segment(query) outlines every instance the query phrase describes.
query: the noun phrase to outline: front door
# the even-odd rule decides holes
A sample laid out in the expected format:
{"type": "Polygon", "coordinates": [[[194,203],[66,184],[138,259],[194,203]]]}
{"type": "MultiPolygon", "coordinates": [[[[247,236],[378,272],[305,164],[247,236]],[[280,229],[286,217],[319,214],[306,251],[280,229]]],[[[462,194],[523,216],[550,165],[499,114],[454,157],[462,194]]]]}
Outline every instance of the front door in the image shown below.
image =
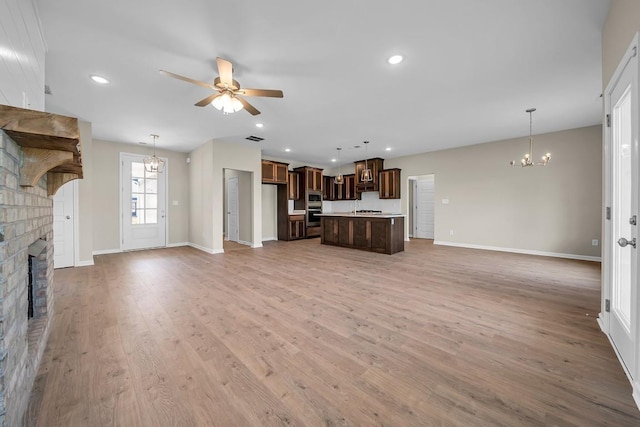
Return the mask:
{"type": "Polygon", "coordinates": [[[605,147],[607,159],[607,190],[606,255],[607,265],[605,269],[609,292],[609,334],[618,354],[628,373],[632,379],[636,377],[636,353],[638,303],[637,305],[638,279],[637,219],[638,211],[638,76],[637,55],[627,56],[605,92],[605,105],[607,116],[607,125],[605,133],[605,147]]]}
{"type": "Polygon", "coordinates": [[[145,156],[121,153],[122,211],[122,227],[121,250],[133,250],[160,247],[166,247],[166,176],[168,169],[168,163],[164,173],[149,172],[145,170],[143,160],[145,156]]]}

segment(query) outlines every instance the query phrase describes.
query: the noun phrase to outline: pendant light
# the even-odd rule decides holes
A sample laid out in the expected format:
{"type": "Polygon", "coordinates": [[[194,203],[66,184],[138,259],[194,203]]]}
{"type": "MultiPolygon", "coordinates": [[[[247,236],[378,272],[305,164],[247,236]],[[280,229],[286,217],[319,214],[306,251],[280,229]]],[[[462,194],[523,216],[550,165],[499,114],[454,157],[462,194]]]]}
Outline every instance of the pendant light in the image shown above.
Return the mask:
{"type": "Polygon", "coordinates": [[[341,172],[340,157],[340,153],[342,149],[343,148],[338,147],[337,149],[338,153],[337,159],[339,167],[339,171],[337,176],[335,178],[335,183],[341,185],[339,184],[343,184],[343,176],[341,172]]]}
{"type": "Polygon", "coordinates": [[[370,182],[373,180],[372,175],[372,171],[368,167],[368,161],[367,146],[369,143],[369,141],[364,141],[365,147],[365,169],[362,171],[361,176],[361,182],[370,182]]]}
{"type": "MultiPolygon", "coordinates": [[[[525,111],[530,114],[530,123],[529,146],[529,153],[525,154],[521,160],[519,166],[523,167],[538,166],[545,166],[549,163],[551,155],[550,153],[547,153],[541,158],[542,162],[533,162],[533,147],[532,124],[532,113],[536,111],[536,108],[530,108],[525,111]]],[[[513,160],[509,162],[512,167],[519,165],[513,160]]]]}
{"type": "Polygon", "coordinates": [[[153,139],[154,148],[153,155],[149,157],[143,159],[145,170],[150,173],[163,173],[165,165],[165,160],[161,159],[157,157],[155,152],[156,146],[156,140],[159,136],[155,134],[150,135],[153,139]]]}

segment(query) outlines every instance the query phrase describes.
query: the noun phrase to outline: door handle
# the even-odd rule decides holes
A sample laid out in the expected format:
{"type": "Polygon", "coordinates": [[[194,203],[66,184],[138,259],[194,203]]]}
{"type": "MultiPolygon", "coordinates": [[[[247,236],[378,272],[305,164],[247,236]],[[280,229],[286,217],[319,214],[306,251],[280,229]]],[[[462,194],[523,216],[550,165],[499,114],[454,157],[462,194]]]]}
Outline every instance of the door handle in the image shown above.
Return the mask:
{"type": "Polygon", "coordinates": [[[637,223],[637,217],[636,215],[632,215],[634,216],[630,217],[629,222],[630,224],[635,226],[637,223]]]}
{"type": "Polygon", "coordinates": [[[634,248],[636,248],[636,238],[630,239],[632,240],[628,240],[625,238],[621,238],[616,242],[622,247],[627,247],[625,246],[630,245],[634,248]]]}
{"type": "Polygon", "coordinates": [[[67,220],[72,218],[68,215],[66,217],[67,220]]]}

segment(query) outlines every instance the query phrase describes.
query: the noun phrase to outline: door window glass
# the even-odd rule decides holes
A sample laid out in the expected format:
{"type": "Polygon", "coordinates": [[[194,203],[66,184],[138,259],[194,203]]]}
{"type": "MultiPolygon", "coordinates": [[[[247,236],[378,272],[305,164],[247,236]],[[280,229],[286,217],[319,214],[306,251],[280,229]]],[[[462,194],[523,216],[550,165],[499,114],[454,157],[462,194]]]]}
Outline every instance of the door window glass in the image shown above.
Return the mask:
{"type": "Polygon", "coordinates": [[[146,171],[142,162],[131,162],[131,224],[137,225],[140,224],[157,224],[158,220],[158,190],[157,173],[151,173],[146,171]]]}

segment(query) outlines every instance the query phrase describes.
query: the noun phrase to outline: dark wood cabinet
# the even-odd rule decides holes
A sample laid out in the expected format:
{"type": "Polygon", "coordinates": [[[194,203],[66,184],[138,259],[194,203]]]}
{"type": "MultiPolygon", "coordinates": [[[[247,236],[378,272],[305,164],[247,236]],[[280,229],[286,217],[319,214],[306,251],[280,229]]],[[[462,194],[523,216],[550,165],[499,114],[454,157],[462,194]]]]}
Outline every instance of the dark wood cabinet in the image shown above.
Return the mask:
{"type": "Polygon", "coordinates": [[[288,178],[288,164],[267,160],[262,160],[262,183],[273,184],[287,184],[288,178]]]}
{"type": "Polygon", "coordinates": [[[323,222],[321,241],[330,244],[339,245],[339,222],[337,218],[326,217],[322,219],[322,224],[323,222]]]}
{"type": "Polygon", "coordinates": [[[343,184],[335,184],[336,189],[335,194],[335,200],[356,200],[357,196],[355,189],[355,174],[349,175],[343,175],[343,184]]]}
{"type": "Polygon", "coordinates": [[[306,238],[305,215],[289,215],[289,240],[305,239],[306,238]]]}
{"type": "Polygon", "coordinates": [[[306,189],[310,191],[322,191],[323,178],[322,177],[322,170],[314,168],[307,168],[306,172],[307,176],[306,181],[306,189]]]}
{"type": "Polygon", "coordinates": [[[336,189],[335,178],[331,176],[323,176],[323,200],[328,201],[332,201],[336,200],[336,189]]]}
{"type": "Polygon", "coordinates": [[[304,167],[295,168],[294,171],[300,174],[301,190],[301,194],[303,189],[306,191],[322,191],[323,177],[322,173],[322,169],[315,168],[306,166],[302,166],[304,167]]]}
{"type": "Polygon", "coordinates": [[[300,200],[300,190],[299,173],[292,171],[288,172],[288,200],[300,200]]]}
{"type": "Polygon", "coordinates": [[[380,172],[379,181],[379,199],[401,199],[401,169],[395,169],[390,169],[384,170],[380,172]]]}
{"type": "Polygon", "coordinates": [[[358,249],[381,253],[392,254],[404,250],[404,216],[384,217],[346,215],[344,216],[322,216],[321,221],[321,243],[358,249]]]}
{"type": "Polygon", "coordinates": [[[370,191],[378,191],[379,185],[379,172],[383,170],[384,159],[379,158],[374,158],[370,159],[355,162],[356,192],[370,191]],[[361,181],[361,176],[366,166],[372,171],[372,182],[365,182],[361,181]]]}

